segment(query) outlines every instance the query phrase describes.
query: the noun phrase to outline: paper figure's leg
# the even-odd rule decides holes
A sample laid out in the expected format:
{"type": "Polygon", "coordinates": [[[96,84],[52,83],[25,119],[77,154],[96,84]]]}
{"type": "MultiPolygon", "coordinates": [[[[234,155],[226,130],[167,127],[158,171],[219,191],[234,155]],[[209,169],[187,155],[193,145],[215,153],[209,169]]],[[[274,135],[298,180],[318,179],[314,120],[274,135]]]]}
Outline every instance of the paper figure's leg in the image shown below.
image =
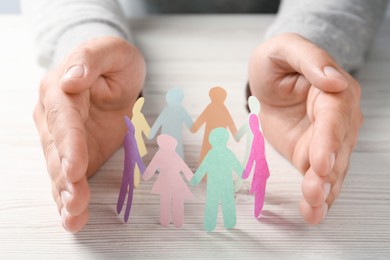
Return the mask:
{"type": "Polygon", "coordinates": [[[236,223],[236,209],[235,205],[234,194],[229,194],[231,195],[225,195],[225,196],[221,198],[221,205],[223,214],[224,224],[225,228],[230,229],[234,228],[234,227],[236,223]]]}
{"type": "Polygon", "coordinates": [[[128,184],[128,180],[126,178],[122,178],[122,181],[120,191],[118,198],[117,205],[117,212],[119,215],[121,211],[123,207],[123,206],[126,196],[128,184]]]}
{"type": "Polygon", "coordinates": [[[137,188],[139,186],[140,182],[140,171],[137,164],[134,170],[134,188],[137,188]]]}
{"type": "Polygon", "coordinates": [[[218,211],[219,203],[219,197],[213,196],[215,194],[208,194],[206,200],[205,218],[204,223],[204,229],[207,231],[211,231],[215,229],[216,225],[218,211]]]}
{"type": "Polygon", "coordinates": [[[254,214],[255,218],[257,218],[259,217],[261,212],[263,208],[265,195],[265,184],[259,186],[257,191],[255,193],[255,197],[254,214]]]}
{"type": "Polygon", "coordinates": [[[160,221],[161,225],[166,226],[168,226],[170,222],[171,206],[172,203],[171,198],[172,197],[161,194],[160,197],[160,221]]]}
{"type": "Polygon", "coordinates": [[[175,197],[177,198],[173,198],[172,203],[172,212],[173,222],[175,227],[180,227],[183,225],[184,219],[184,200],[181,198],[175,197]]]}
{"type": "Polygon", "coordinates": [[[125,212],[124,219],[127,224],[129,217],[131,209],[133,196],[133,189],[130,185],[133,185],[132,181],[129,185],[128,199],[127,200],[126,210],[125,212]]]}
{"type": "Polygon", "coordinates": [[[129,178],[129,186],[128,184],[129,191],[127,197],[127,201],[125,215],[124,219],[126,223],[129,219],[131,207],[133,203],[133,199],[134,185],[134,171],[130,171],[129,178]]]}

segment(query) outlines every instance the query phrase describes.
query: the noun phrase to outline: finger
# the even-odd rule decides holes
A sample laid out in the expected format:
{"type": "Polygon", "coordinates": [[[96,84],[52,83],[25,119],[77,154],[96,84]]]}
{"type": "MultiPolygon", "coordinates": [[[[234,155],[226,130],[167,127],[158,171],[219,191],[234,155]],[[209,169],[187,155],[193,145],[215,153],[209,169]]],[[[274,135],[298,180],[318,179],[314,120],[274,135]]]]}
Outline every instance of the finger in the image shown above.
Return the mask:
{"type": "Polygon", "coordinates": [[[87,209],[79,215],[77,216],[73,216],[68,213],[65,208],[62,208],[61,213],[62,220],[62,224],[65,230],[72,233],[76,233],[78,232],[87,224],[89,216],[89,212],[88,209],[87,209]]]}
{"type": "Polygon", "coordinates": [[[69,214],[76,216],[82,214],[87,208],[89,204],[90,198],[90,191],[87,179],[86,177],[76,183],[71,184],[67,186],[68,190],[62,190],[60,194],[63,205],[69,214]]]}
{"type": "Polygon", "coordinates": [[[298,72],[306,77],[311,84],[324,91],[331,92],[338,92],[348,88],[348,82],[343,74],[346,73],[343,69],[339,67],[330,55],[325,51],[306,39],[296,34],[291,33],[287,33],[279,36],[276,36],[272,42],[270,42],[271,57],[273,57],[293,72],[298,72]],[[287,40],[289,44],[285,44],[287,40]]]}
{"type": "Polygon", "coordinates": [[[302,185],[302,191],[303,197],[308,205],[312,207],[320,207],[324,203],[328,196],[330,192],[331,187],[331,183],[327,181],[327,178],[320,177],[314,172],[311,167],[306,173],[303,180],[302,185]]]}
{"type": "Polygon", "coordinates": [[[339,196],[346,176],[348,171],[349,163],[352,152],[354,145],[354,136],[348,136],[344,144],[341,148],[336,161],[335,166],[332,172],[330,180],[332,184],[332,188],[328,197],[326,201],[330,208],[334,202],[339,196]]]}
{"type": "MultiPolygon", "coordinates": [[[[325,102],[316,102],[319,103],[324,103],[323,107],[315,108],[314,115],[314,123],[312,141],[310,145],[309,158],[311,166],[316,173],[321,176],[328,176],[333,169],[338,153],[346,134],[350,127],[351,119],[349,114],[350,108],[344,107],[344,103],[338,106],[332,104],[332,100],[325,102]]],[[[330,95],[322,92],[316,99],[324,98],[326,97],[320,95],[329,95],[325,98],[333,99],[330,95]]]]}
{"type": "MultiPolygon", "coordinates": [[[[62,90],[68,93],[75,94],[80,93],[89,88],[98,80],[101,75],[105,75],[107,73],[113,74],[118,73],[122,73],[122,68],[126,67],[126,64],[130,64],[136,60],[139,62],[141,56],[136,48],[119,38],[113,37],[104,37],[85,44],[78,49],[69,56],[63,65],[65,71],[60,82],[62,90]]],[[[139,67],[139,63],[133,68],[136,69],[139,67]]]]}
{"type": "Polygon", "coordinates": [[[324,202],[321,206],[317,207],[312,207],[307,203],[305,199],[302,199],[300,204],[300,208],[301,214],[307,223],[312,224],[317,224],[321,222],[325,217],[328,211],[328,204],[324,202]]]}
{"type": "Polygon", "coordinates": [[[72,100],[80,97],[76,96],[70,97],[65,95],[64,98],[56,103],[51,100],[46,104],[46,120],[49,133],[52,137],[56,146],[61,163],[62,173],[67,179],[70,182],[75,183],[81,180],[85,176],[88,165],[88,154],[87,143],[84,124],[85,116],[83,116],[73,103],[77,103],[72,100]]]}
{"type": "Polygon", "coordinates": [[[41,141],[41,145],[45,156],[47,169],[52,183],[52,191],[53,197],[56,202],[59,212],[62,206],[62,202],[59,196],[59,191],[63,189],[66,185],[66,181],[64,177],[61,172],[61,164],[59,154],[52,137],[47,129],[42,106],[38,102],[38,104],[35,108],[33,116],[36,125],[40,136],[41,141]]]}

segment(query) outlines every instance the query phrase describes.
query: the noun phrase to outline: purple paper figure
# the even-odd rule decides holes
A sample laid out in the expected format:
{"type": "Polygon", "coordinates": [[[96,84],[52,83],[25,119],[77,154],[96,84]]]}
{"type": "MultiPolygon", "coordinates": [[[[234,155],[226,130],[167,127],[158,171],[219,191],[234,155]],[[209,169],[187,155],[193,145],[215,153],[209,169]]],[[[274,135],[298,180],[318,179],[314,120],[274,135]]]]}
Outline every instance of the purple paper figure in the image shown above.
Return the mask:
{"type": "Polygon", "coordinates": [[[127,222],[129,218],[132,202],[134,186],[134,170],[137,165],[141,174],[145,171],[145,166],[140,156],[135,137],[135,130],[133,125],[130,119],[125,115],[125,122],[128,130],[124,139],[124,154],[125,152],[124,166],[122,178],[122,182],[118,199],[117,206],[117,213],[120,214],[125,200],[126,194],[128,191],[128,197],[127,204],[124,217],[124,221],[127,222]]]}
{"type": "Polygon", "coordinates": [[[255,165],[251,187],[250,192],[255,194],[255,198],[254,215],[257,219],[259,217],[263,207],[267,180],[270,175],[265,153],[265,147],[264,138],[260,130],[259,125],[259,120],[256,114],[251,114],[249,118],[249,123],[251,130],[253,134],[253,139],[250,153],[249,158],[242,176],[243,180],[244,179],[248,178],[254,163],[255,165]]]}
{"type": "Polygon", "coordinates": [[[143,179],[146,181],[150,179],[158,169],[159,175],[150,193],[159,194],[160,196],[160,223],[164,226],[168,226],[172,212],[173,223],[175,227],[180,227],[183,225],[184,217],[184,200],[190,198],[193,196],[187,185],[180,174],[181,171],[189,182],[192,177],[194,175],[176,151],[177,142],[176,139],[168,135],[162,134],[157,139],[159,149],[144,172],[143,179]]]}

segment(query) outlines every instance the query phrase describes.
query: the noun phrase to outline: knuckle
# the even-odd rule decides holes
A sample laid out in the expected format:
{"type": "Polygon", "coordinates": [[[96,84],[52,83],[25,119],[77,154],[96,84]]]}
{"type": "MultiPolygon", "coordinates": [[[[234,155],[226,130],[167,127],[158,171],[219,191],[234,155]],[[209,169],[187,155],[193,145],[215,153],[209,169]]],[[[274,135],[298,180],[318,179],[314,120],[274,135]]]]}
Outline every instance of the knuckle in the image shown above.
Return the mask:
{"type": "Polygon", "coordinates": [[[52,131],[58,119],[61,114],[61,110],[58,105],[53,105],[46,113],[46,119],[47,125],[49,132],[53,132],[52,131]]]}
{"type": "Polygon", "coordinates": [[[52,138],[48,138],[46,139],[41,141],[41,145],[44,153],[45,158],[48,159],[49,157],[50,152],[52,152],[55,147],[55,144],[53,139],[52,138]]]}
{"type": "Polygon", "coordinates": [[[92,48],[86,44],[85,44],[75,50],[70,54],[66,60],[65,64],[67,64],[65,66],[71,65],[82,64],[88,64],[88,66],[94,66],[98,65],[94,63],[91,59],[93,59],[94,55],[95,52],[93,48],[92,48]]]}

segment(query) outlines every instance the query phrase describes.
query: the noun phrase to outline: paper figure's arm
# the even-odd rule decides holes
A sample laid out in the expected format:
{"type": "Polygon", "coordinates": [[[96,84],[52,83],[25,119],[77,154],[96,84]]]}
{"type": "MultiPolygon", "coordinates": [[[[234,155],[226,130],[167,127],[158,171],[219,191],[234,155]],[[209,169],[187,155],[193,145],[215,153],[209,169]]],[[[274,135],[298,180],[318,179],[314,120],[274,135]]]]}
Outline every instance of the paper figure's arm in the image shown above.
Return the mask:
{"type": "Polygon", "coordinates": [[[164,110],[157,118],[152,127],[149,134],[149,139],[153,139],[158,131],[160,127],[161,127],[164,120],[165,115],[164,110]]]}
{"type": "Polygon", "coordinates": [[[148,138],[149,138],[151,130],[151,129],[146,119],[142,113],[141,118],[141,128],[144,135],[148,138]]]}
{"type": "Polygon", "coordinates": [[[184,175],[189,182],[192,178],[194,174],[193,173],[191,170],[181,158],[180,157],[178,161],[177,161],[180,165],[180,170],[184,175]]]}
{"type": "Polygon", "coordinates": [[[231,116],[231,115],[227,109],[228,108],[224,108],[226,109],[226,114],[227,126],[229,129],[232,135],[235,136],[237,133],[237,129],[234,122],[232,117],[231,116]]]}
{"type": "Polygon", "coordinates": [[[253,166],[255,157],[256,149],[253,148],[255,147],[252,147],[250,153],[247,164],[246,165],[245,170],[244,170],[242,175],[242,179],[246,179],[248,178],[253,166]]]}
{"type": "Polygon", "coordinates": [[[232,151],[231,153],[231,157],[230,162],[232,163],[232,167],[234,171],[238,178],[242,178],[242,174],[241,174],[244,170],[243,166],[241,164],[233,153],[232,151]]]}
{"type": "Polygon", "coordinates": [[[136,160],[136,162],[137,164],[141,175],[143,175],[143,172],[144,174],[146,168],[145,164],[144,164],[142,159],[139,154],[140,153],[137,153],[136,160]]]}
{"type": "Polygon", "coordinates": [[[183,111],[184,121],[185,125],[190,129],[191,129],[193,125],[193,121],[192,119],[186,110],[183,107],[183,111]]]}
{"type": "Polygon", "coordinates": [[[247,134],[248,130],[248,124],[246,123],[244,124],[243,124],[234,136],[235,141],[238,142],[240,141],[245,134],[247,134]]]}
{"type": "Polygon", "coordinates": [[[159,157],[158,153],[159,153],[158,151],[151,161],[148,166],[145,170],[143,174],[143,178],[146,182],[147,181],[155,174],[158,169],[159,165],[159,157]]]}
{"type": "Polygon", "coordinates": [[[208,107],[201,113],[201,114],[193,124],[191,128],[191,132],[193,133],[197,132],[202,125],[207,121],[208,107]]]}
{"type": "Polygon", "coordinates": [[[206,157],[202,163],[197,170],[190,181],[190,183],[193,187],[194,186],[198,185],[205,175],[206,175],[207,171],[207,155],[206,157]]]}

